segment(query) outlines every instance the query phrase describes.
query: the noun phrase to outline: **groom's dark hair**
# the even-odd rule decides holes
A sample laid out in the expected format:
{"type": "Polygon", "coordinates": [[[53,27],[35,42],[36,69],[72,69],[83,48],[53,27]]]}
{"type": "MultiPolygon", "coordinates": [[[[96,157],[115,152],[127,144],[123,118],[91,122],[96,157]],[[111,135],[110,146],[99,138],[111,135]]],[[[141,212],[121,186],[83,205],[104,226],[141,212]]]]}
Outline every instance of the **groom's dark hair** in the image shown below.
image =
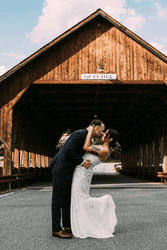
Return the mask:
{"type": "Polygon", "coordinates": [[[104,125],[106,124],[102,121],[98,119],[93,119],[90,123],[90,125],[101,126],[101,124],[105,124],[104,125]]]}

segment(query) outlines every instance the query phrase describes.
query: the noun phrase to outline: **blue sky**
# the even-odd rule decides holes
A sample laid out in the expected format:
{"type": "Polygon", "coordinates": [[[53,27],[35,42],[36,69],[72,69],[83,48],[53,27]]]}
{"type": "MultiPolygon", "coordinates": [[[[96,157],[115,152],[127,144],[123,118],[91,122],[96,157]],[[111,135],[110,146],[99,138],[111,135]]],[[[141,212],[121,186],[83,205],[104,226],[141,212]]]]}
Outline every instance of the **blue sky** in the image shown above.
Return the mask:
{"type": "Polygon", "coordinates": [[[167,0],[83,0],[30,0],[26,1],[20,0],[1,0],[0,5],[0,76],[49,42],[100,8],[112,17],[118,21],[163,53],[167,55],[167,0]]]}

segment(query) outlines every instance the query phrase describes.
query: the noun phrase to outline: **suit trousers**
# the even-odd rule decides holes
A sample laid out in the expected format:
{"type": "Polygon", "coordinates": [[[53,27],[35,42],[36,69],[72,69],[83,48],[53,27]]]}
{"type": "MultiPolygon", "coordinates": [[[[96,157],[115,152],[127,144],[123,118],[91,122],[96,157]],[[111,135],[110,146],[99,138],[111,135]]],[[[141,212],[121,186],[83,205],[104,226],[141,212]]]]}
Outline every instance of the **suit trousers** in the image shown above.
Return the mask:
{"type": "Polygon", "coordinates": [[[70,215],[71,195],[71,188],[72,178],[69,180],[65,179],[54,172],[52,172],[53,189],[52,194],[52,231],[57,232],[61,230],[62,229],[60,224],[61,218],[61,209],[62,211],[62,223],[64,228],[72,227],[71,226],[70,219],[70,215]]]}

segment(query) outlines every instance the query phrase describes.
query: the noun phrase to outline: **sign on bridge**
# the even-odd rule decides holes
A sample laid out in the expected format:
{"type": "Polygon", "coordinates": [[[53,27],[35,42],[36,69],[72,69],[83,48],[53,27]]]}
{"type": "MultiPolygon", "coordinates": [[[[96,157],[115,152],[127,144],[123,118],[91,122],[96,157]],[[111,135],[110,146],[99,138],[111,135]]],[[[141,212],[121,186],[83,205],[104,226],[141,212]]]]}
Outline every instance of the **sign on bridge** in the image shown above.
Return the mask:
{"type": "Polygon", "coordinates": [[[115,74],[81,74],[81,79],[84,80],[115,80],[117,79],[117,75],[115,74]]]}

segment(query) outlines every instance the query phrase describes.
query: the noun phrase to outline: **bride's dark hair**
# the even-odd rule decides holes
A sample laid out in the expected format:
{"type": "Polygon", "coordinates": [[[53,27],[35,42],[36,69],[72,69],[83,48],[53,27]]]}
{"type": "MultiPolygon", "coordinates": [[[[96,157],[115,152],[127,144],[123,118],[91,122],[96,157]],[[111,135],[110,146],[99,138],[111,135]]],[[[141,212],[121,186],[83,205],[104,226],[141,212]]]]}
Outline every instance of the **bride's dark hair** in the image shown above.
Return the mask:
{"type": "Polygon", "coordinates": [[[109,144],[110,147],[114,148],[119,144],[118,139],[119,141],[119,134],[116,130],[110,129],[109,129],[105,137],[106,138],[109,134],[109,138],[113,138],[113,139],[109,144]]]}

